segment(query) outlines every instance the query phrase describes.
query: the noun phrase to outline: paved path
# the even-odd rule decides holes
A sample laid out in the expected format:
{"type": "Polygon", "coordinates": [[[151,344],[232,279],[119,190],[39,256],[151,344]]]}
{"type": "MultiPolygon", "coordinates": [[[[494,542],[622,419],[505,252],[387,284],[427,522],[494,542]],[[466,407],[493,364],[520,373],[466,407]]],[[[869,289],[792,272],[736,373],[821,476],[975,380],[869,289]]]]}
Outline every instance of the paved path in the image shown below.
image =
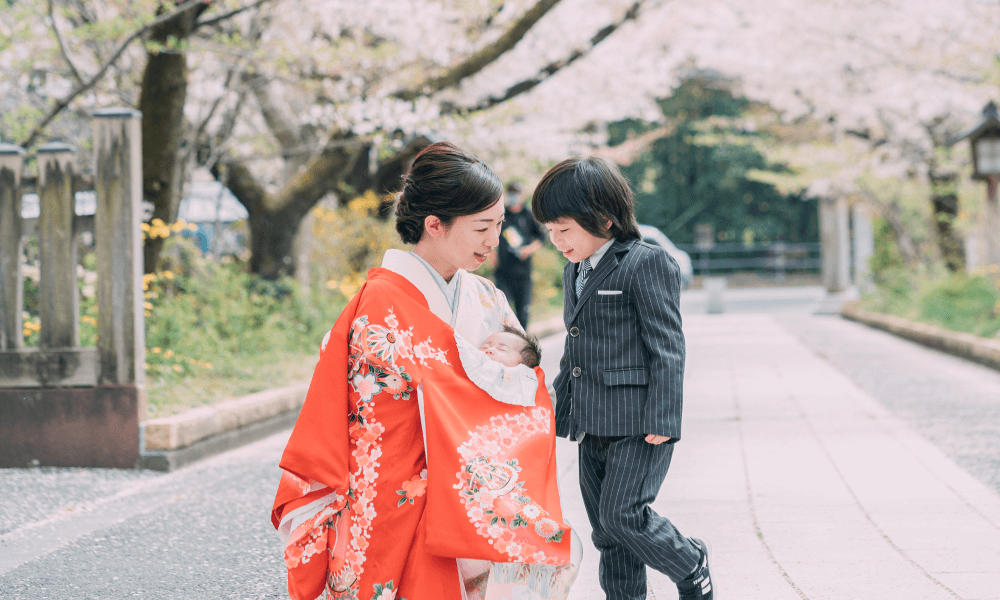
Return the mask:
{"type": "MultiPolygon", "coordinates": [[[[683,532],[705,538],[710,544],[717,587],[722,598],[866,600],[874,598],[908,599],[1000,598],[1000,496],[962,470],[824,358],[815,354],[774,317],[763,315],[688,316],[685,323],[689,346],[684,435],[655,508],[673,519],[683,532]]],[[[582,536],[590,533],[576,487],[574,448],[559,443],[565,509],[582,536]]],[[[602,599],[596,583],[596,555],[587,552],[574,600],[602,599]]],[[[650,581],[658,599],[677,597],[673,585],[656,573],[650,581]]]]}
{"type": "MultiPolygon", "coordinates": [[[[995,373],[949,365],[950,357],[902,352],[894,339],[876,351],[862,326],[797,315],[687,315],[689,353],[684,436],[656,506],[688,533],[705,538],[710,544],[719,599],[1000,599],[1000,495],[962,469],[916,430],[937,432],[935,443],[945,448],[966,427],[978,430],[995,406],[977,400],[962,404],[964,418],[944,419],[951,412],[937,408],[931,393],[917,405],[887,402],[894,380],[904,396],[915,396],[909,378],[942,386],[952,377],[953,396],[991,392],[995,373]],[[847,341],[873,348],[863,365],[829,350],[847,341]],[[887,353],[899,355],[900,360],[878,359],[887,353]]],[[[0,598],[282,598],[284,586],[280,549],[267,519],[277,475],[276,462],[287,432],[170,474],[91,470],[0,470],[0,598]]],[[[588,550],[572,600],[602,599],[596,583],[596,555],[589,546],[588,523],[578,494],[574,445],[559,440],[559,470],[566,514],[584,538],[588,550]]],[[[660,574],[650,577],[658,600],[675,598],[673,586],[660,574]]],[[[997,457],[997,445],[975,442],[966,454],[997,457]]],[[[546,364],[558,360],[559,337],[546,341],[546,364]]]]}

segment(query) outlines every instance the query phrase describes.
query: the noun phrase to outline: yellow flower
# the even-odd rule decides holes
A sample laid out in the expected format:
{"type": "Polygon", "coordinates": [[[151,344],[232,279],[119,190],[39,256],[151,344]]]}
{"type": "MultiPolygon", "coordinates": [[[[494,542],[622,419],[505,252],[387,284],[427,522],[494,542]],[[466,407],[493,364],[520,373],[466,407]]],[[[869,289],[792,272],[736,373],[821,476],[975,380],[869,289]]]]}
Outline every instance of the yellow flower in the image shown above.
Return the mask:
{"type": "Polygon", "coordinates": [[[172,349],[168,349],[163,353],[165,358],[170,358],[174,356],[174,352],[172,349]]]}
{"type": "Polygon", "coordinates": [[[151,347],[151,352],[157,354],[161,352],[161,348],[159,347],[153,347],[152,349],[151,347]]]}
{"type": "Polygon", "coordinates": [[[174,275],[171,270],[167,270],[162,272],[162,274],[165,278],[170,279],[174,279],[174,275]]]}
{"type": "Polygon", "coordinates": [[[148,302],[144,302],[143,305],[145,310],[150,311],[154,308],[153,307],[152,303],[148,302]]]}
{"type": "Polygon", "coordinates": [[[172,367],[175,372],[179,372],[182,370],[180,366],[176,364],[172,367]]]}

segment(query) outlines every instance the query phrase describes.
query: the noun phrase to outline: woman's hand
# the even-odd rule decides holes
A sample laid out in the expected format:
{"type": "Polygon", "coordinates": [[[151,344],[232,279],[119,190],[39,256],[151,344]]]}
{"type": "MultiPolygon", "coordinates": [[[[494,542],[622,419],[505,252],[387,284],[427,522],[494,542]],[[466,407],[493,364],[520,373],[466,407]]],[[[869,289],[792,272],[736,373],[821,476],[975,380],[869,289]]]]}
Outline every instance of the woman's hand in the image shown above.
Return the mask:
{"type": "Polygon", "coordinates": [[[658,445],[667,442],[671,439],[669,436],[664,436],[653,434],[647,434],[645,437],[645,441],[654,445],[658,445]]]}

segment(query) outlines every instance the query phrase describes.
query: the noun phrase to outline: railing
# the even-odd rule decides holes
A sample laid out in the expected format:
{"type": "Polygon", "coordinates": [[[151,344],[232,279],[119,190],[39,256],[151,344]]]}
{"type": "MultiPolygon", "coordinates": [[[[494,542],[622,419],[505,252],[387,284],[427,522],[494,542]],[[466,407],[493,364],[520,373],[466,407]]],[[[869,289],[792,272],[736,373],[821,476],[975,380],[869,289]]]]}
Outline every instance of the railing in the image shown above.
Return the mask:
{"type": "Polygon", "coordinates": [[[710,248],[701,248],[691,245],[679,246],[690,255],[694,273],[700,275],[708,275],[739,272],[753,272],[773,274],[779,279],[787,273],[812,273],[819,272],[821,268],[821,245],[817,243],[797,243],[773,242],[764,244],[716,243],[710,248]]]}
{"type": "Polygon", "coordinates": [[[132,110],[111,109],[93,114],[96,209],[94,228],[97,280],[97,346],[79,347],[79,299],[77,277],[77,231],[74,202],[75,152],[66,144],[48,144],[37,149],[37,190],[40,208],[37,224],[39,274],[39,347],[25,348],[23,326],[23,253],[26,225],[23,219],[20,182],[25,151],[12,145],[0,145],[0,440],[0,465],[19,465],[26,460],[49,464],[127,466],[137,456],[138,415],[141,411],[144,374],[144,322],[142,286],[141,213],[142,189],[140,115],[132,110]]]}

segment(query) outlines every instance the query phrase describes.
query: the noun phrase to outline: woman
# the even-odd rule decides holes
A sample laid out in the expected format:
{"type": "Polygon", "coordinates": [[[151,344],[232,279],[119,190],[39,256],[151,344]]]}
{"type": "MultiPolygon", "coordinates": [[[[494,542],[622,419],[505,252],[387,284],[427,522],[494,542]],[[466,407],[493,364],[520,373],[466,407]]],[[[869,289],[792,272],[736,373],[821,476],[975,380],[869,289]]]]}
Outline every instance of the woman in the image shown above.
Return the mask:
{"type": "Polygon", "coordinates": [[[562,521],[555,479],[554,432],[551,405],[540,369],[529,382],[497,366],[465,370],[463,364],[485,365],[476,348],[482,340],[505,324],[519,326],[503,296],[489,281],[466,272],[481,265],[497,244],[504,213],[499,179],[481,160],[443,142],[429,146],[415,158],[396,206],[396,227],[403,241],[414,245],[412,252],[389,250],[325,339],[308,394],[281,461],[283,472],[271,519],[285,540],[290,596],[311,599],[326,594],[332,598],[435,600],[475,597],[484,593],[487,599],[499,591],[537,597],[564,597],[573,576],[569,529],[562,521]]]}

